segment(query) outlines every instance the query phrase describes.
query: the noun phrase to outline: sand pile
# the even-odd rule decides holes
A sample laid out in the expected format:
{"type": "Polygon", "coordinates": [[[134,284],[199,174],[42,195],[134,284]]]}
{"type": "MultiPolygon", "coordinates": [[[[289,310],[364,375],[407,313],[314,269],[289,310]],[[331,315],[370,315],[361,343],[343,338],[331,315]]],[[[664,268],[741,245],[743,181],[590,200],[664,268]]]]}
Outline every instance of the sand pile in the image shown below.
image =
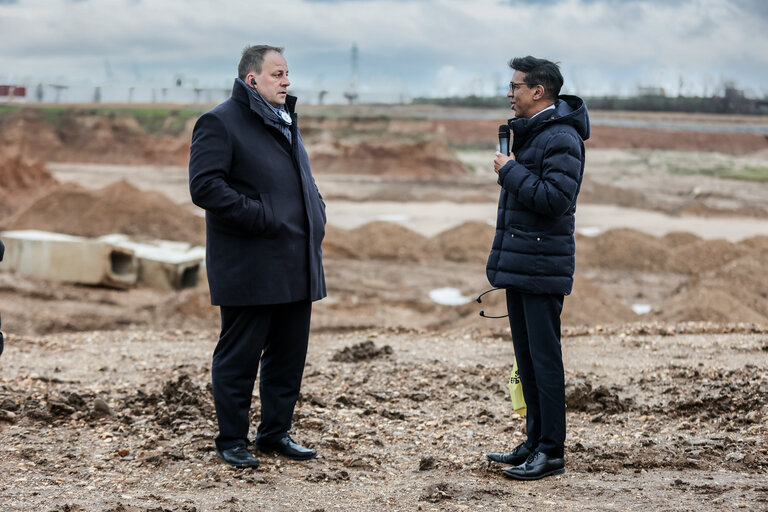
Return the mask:
{"type": "Polygon", "coordinates": [[[24,110],[0,116],[0,144],[12,148],[22,156],[45,161],[124,164],[186,165],[189,155],[190,133],[185,132],[176,135],[150,136],[131,114],[94,115],[70,111],[64,113],[54,126],[42,120],[40,112],[33,110],[24,110]]]}
{"type": "MultiPolygon", "coordinates": [[[[719,239],[705,240],[688,233],[671,233],[659,238],[628,229],[613,229],[593,238],[577,236],[577,269],[608,269],[625,271],[628,280],[633,275],[680,275],[683,285],[669,290],[659,303],[653,304],[653,315],[663,320],[680,321],[743,322],[768,323],[768,265],[764,256],[768,247],[768,237],[756,237],[737,243],[719,239]]],[[[578,287],[574,286],[574,297],[578,292],[578,287]]],[[[622,318],[619,311],[615,318],[622,318]]]]}
{"type": "Polygon", "coordinates": [[[716,285],[708,284],[699,284],[687,289],[663,302],[659,307],[658,319],[666,320],[683,321],[736,322],[768,323],[768,317],[757,312],[743,303],[737,298],[730,294],[727,288],[721,288],[716,285]]]}
{"type": "Polygon", "coordinates": [[[469,172],[446,145],[440,142],[432,141],[420,142],[413,144],[405,144],[394,142],[371,142],[367,141],[354,144],[332,142],[316,145],[310,148],[313,173],[360,174],[399,177],[436,178],[465,175],[469,172]]]}
{"type": "Polygon", "coordinates": [[[18,155],[27,158],[44,161],[55,161],[54,155],[63,148],[62,140],[51,125],[43,121],[37,111],[31,110],[24,110],[16,112],[11,112],[0,116],[0,145],[18,155]]]}
{"type": "Polygon", "coordinates": [[[591,130],[591,137],[586,143],[587,148],[648,149],[737,153],[743,153],[760,151],[768,148],[768,140],[762,134],[744,133],[722,133],[668,130],[656,130],[640,128],[592,125],[591,130]]]}
{"type": "Polygon", "coordinates": [[[374,259],[408,261],[426,261],[430,255],[428,239],[420,234],[398,224],[388,222],[376,221],[363,225],[351,230],[346,230],[330,225],[326,227],[326,234],[323,243],[323,252],[325,256],[358,259],[374,259]]]}
{"type": "MultiPolygon", "coordinates": [[[[762,134],[742,133],[721,133],[663,130],[598,125],[592,124],[590,138],[586,143],[587,148],[604,149],[610,148],[623,149],[648,149],[740,153],[764,151],[768,148],[768,140],[762,134]]],[[[431,119],[433,132],[442,140],[461,145],[481,145],[491,147],[497,142],[498,126],[505,121],[501,118],[497,120],[455,119],[431,119]]]]}
{"type": "Polygon", "coordinates": [[[627,228],[609,230],[595,237],[588,237],[577,235],[576,250],[577,268],[596,267],[626,270],[635,270],[658,271],[666,268],[669,257],[669,248],[656,237],[627,228]]]}
{"type": "Polygon", "coordinates": [[[489,252],[494,233],[494,227],[482,222],[471,221],[442,232],[431,238],[426,237],[396,223],[377,221],[368,223],[351,230],[346,230],[330,225],[326,227],[326,234],[323,244],[323,252],[325,256],[342,258],[363,259],[376,259],[406,261],[420,261],[443,260],[484,264],[489,252]]]}
{"type": "Polygon", "coordinates": [[[643,193],[633,189],[623,188],[597,182],[585,175],[579,194],[579,199],[580,203],[596,204],[611,204],[625,207],[645,209],[655,209],[656,207],[643,193]]]}
{"type": "Polygon", "coordinates": [[[666,267],[669,271],[686,273],[693,275],[719,268],[734,260],[743,257],[752,252],[751,248],[720,239],[714,240],[702,240],[681,246],[672,251],[668,260],[666,267]]]}
{"type": "Polygon", "coordinates": [[[41,162],[29,160],[19,155],[12,149],[0,147],[0,218],[11,214],[17,210],[26,206],[36,197],[49,187],[54,186],[57,182],[41,162]]]}
{"type": "Polygon", "coordinates": [[[398,224],[387,222],[376,221],[363,225],[348,232],[354,241],[357,254],[363,259],[379,259],[405,261],[426,261],[432,256],[427,238],[398,224]]]}
{"type": "Polygon", "coordinates": [[[431,244],[436,254],[449,261],[466,262],[485,262],[489,253],[495,232],[495,227],[483,222],[471,221],[442,232],[431,238],[431,244]]]}
{"type": "Polygon", "coordinates": [[[572,294],[565,299],[562,316],[562,324],[567,325],[578,325],[628,322],[638,320],[637,315],[627,306],[623,304],[613,295],[596,285],[584,276],[575,276],[572,294]]]}
{"type": "Polygon", "coordinates": [[[704,273],[695,279],[678,294],[666,300],[658,309],[660,318],[687,321],[732,321],[768,323],[768,275],[764,259],[755,252],[734,260],[709,272],[704,273]]]}
{"type": "Polygon", "coordinates": [[[664,235],[660,238],[663,244],[671,249],[679,248],[679,247],[698,242],[702,240],[700,237],[692,233],[686,232],[671,232],[664,235]]]}
{"type": "Polygon", "coordinates": [[[178,205],[160,193],[140,190],[125,181],[119,181],[101,189],[92,191],[71,184],[63,185],[38,199],[28,207],[7,220],[4,229],[36,229],[85,236],[96,236],[113,233],[122,233],[134,236],[184,241],[196,244],[204,244],[204,220],[178,205]]]}

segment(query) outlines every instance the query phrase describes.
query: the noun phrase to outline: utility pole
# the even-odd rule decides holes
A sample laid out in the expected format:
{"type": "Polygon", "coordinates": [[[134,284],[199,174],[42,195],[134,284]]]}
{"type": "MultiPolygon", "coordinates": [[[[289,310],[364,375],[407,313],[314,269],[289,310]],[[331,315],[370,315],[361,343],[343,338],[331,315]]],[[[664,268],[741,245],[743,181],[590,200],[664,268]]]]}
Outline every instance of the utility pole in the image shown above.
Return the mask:
{"type": "Polygon", "coordinates": [[[345,98],[348,100],[350,105],[354,104],[358,97],[358,48],[355,42],[353,43],[351,51],[351,75],[349,89],[344,94],[345,98]]]}

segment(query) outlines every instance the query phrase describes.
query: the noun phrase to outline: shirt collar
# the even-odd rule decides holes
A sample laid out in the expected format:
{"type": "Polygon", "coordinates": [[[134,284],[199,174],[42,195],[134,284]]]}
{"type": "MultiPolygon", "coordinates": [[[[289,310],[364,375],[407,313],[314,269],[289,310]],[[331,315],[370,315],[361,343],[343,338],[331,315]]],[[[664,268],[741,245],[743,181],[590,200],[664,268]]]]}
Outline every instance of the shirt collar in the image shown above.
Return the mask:
{"type": "Polygon", "coordinates": [[[551,104],[551,105],[541,110],[529,118],[530,119],[532,119],[544,112],[555,109],[555,105],[553,104],[551,104]]]}

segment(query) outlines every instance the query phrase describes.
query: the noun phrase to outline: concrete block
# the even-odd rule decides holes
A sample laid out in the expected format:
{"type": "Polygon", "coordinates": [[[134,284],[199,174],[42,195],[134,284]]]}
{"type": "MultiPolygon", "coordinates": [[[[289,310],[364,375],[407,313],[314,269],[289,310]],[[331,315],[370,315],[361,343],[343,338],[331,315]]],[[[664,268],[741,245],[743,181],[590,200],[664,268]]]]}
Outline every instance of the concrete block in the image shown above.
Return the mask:
{"type": "Polygon", "coordinates": [[[138,262],[132,250],[114,245],[106,241],[35,230],[7,231],[0,234],[6,245],[6,257],[0,265],[0,270],[7,270],[34,277],[57,281],[91,285],[100,285],[119,288],[127,288],[135,284],[138,276],[138,262]]]}
{"type": "Polygon", "coordinates": [[[189,243],[160,240],[139,242],[131,240],[127,235],[114,234],[100,237],[100,240],[131,251],[137,256],[139,268],[137,283],[144,286],[162,290],[177,290],[197,287],[200,281],[201,267],[204,266],[205,252],[205,247],[192,247],[189,243]]]}

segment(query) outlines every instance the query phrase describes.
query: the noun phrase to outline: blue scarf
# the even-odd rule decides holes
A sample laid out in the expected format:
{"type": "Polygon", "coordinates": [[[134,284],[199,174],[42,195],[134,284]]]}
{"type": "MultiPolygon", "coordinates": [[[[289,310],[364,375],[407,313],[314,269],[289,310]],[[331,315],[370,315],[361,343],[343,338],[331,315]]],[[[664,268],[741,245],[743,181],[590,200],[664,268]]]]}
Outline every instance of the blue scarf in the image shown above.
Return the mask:
{"type": "Polygon", "coordinates": [[[243,80],[238,77],[237,80],[249,93],[259,107],[266,122],[279,130],[287,139],[292,144],[292,139],[290,127],[292,124],[292,120],[284,105],[281,105],[278,109],[265,100],[255,88],[248,87],[243,80]]]}

